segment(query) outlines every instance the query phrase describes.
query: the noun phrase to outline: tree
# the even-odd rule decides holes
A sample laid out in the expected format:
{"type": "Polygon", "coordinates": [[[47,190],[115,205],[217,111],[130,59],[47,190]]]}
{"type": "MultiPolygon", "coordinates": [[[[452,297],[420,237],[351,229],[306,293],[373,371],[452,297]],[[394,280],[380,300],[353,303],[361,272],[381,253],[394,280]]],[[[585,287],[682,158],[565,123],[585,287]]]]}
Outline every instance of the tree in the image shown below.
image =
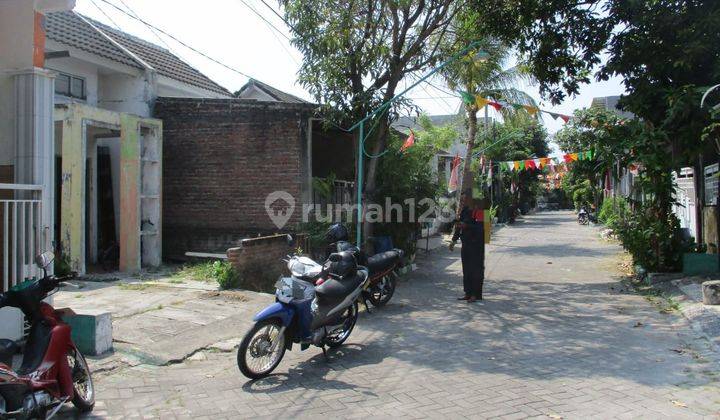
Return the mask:
{"type": "MultiPolygon", "coordinates": [[[[496,162],[514,160],[525,160],[533,158],[545,157],[549,154],[548,137],[547,131],[538,120],[524,113],[517,113],[514,117],[506,119],[504,123],[495,125],[489,132],[483,132],[484,142],[491,142],[496,144],[486,150],[485,155],[490,159],[496,162]]],[[[500,202],[504,208],[500,211],[513,210],[524,204],[532,205],[539,192],[540,184],[537,177],[539,170],[525,170],[523,171],[513,171],[502,174],[500,179],[504,190],[511,190],[511,185],[515,184],[514,192],[505,200],[500,202]]]]}
{"type": "Polygon", "coordinates": [[[447,57],[460,53],[468,45],[475,44],[477,49],[445,66],[441,71],[447,86],[454,90],[462,90],[467,96],[464,101],[464,107],[467,130],[467,151],[463,165],[462,184],[465,189],[473,183],[472,161],[477,135],[477,114],[481,107],[475,99],[476,97],[491,98],[495,100],[505,100],[513,103],[530,104],[534,105],[534,100],[527,94],[513,87],[520,81],[529,77],[520,66],[507,67],[512,52],[509,45],[496,39],[489,38],[482,31],[483,14],[469,9],[463,9],[450,25],[449,33],[441,47],[447,57]],[[476,52],[483,55],[482,59],[476,56],[476,52]]]}
{"type": "MultiPolygon", "coordinates": [[[[303,55],[303,61],[299,74],[299,82],[324,106],[326,114],[334,118],[335,122],[348,125],[360,120],[373,110],[393,97],[404,78],[409,74],[434,66],[442,56],[439,47],[449,24],[454,18],[461,5],[451,0],[424,0],[416,1],[394,0],[346,1],[330,0],[282,0],[286,20],[293,30],[293,43],[303,55]]],[[[365,189],[366,197],[372,200],[375,193],[378,160],[377,156],[386,149],[389,124],[389,110],[378,115],[376,128],[370,141],[372,158],[368,161],[365,189]]],[[[371,225],[366,223],[366,238],[371,225]]]]}

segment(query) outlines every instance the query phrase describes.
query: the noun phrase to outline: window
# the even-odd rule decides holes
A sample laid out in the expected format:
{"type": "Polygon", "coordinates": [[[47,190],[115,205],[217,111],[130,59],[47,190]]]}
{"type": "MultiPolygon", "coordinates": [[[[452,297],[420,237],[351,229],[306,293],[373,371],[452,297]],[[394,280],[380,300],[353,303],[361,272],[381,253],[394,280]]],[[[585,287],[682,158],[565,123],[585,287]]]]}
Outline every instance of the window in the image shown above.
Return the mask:
{"type": "Polygon", "coordinates": [[[77,77],[62,73],[59,73],[56,78],[55,83],[55,93],[61,95],[81,99],[86,99],[85,80],[84,78],[77,77]]]}

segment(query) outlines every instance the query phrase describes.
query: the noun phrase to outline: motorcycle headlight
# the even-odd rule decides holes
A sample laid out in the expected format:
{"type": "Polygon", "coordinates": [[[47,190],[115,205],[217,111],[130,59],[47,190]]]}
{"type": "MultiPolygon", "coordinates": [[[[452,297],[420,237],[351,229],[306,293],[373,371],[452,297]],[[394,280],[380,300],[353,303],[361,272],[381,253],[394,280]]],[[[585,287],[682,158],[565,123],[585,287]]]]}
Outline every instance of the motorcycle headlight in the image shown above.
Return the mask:
{"type": "Polygon", "coordinates": [[[276,284],[276,296],[278,300],[284,303],[288,303],[293,300],[294,297],[293,292],[292,279],[286,278],[281,278],[276,284]]]}

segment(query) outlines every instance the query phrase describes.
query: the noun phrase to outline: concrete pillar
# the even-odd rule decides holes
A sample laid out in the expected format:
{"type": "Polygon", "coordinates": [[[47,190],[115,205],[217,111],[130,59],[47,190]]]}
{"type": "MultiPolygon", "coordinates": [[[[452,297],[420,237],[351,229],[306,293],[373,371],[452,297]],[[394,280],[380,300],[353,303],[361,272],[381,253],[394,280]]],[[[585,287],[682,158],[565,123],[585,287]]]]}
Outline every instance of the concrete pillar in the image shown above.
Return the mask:
{"type": "Polygon", "coordinates": [[[55,198],[55,152],[53,114],[54,100],[54,74],[44,69],[35,68],[30,70],[14,72],[15,84],[15,156],[14,177],[16,183],[43,185],[42,204],[42,230],[41,234],[42,246],[43,250],[52,250],[54,242],[55,198]]]}

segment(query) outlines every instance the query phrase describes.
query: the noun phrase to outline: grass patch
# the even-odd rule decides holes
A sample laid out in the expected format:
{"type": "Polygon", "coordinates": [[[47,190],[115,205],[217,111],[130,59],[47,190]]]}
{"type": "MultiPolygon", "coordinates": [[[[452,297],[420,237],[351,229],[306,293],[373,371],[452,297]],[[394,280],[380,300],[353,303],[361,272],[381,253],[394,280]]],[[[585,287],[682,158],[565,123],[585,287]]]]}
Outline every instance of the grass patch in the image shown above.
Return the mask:
{"type": "Polygon", "coordinates": [[[229,262],[223,261],[215,261],[213,262],[208,262],[186,265],[174,274],[173,274],[171,282],[176,281],[180,281],[188,279],[199,281],[218,283],[222,289],[229,289],[239,287],[240,277],[236,271],[229,262]]]}
{"type": "Polygon", "coordinates": [[[146,290],[154,286],[155,285],[143,283],[122,283],[117,286],[122,290],[133,291],[141,291],[146,290]]]}

